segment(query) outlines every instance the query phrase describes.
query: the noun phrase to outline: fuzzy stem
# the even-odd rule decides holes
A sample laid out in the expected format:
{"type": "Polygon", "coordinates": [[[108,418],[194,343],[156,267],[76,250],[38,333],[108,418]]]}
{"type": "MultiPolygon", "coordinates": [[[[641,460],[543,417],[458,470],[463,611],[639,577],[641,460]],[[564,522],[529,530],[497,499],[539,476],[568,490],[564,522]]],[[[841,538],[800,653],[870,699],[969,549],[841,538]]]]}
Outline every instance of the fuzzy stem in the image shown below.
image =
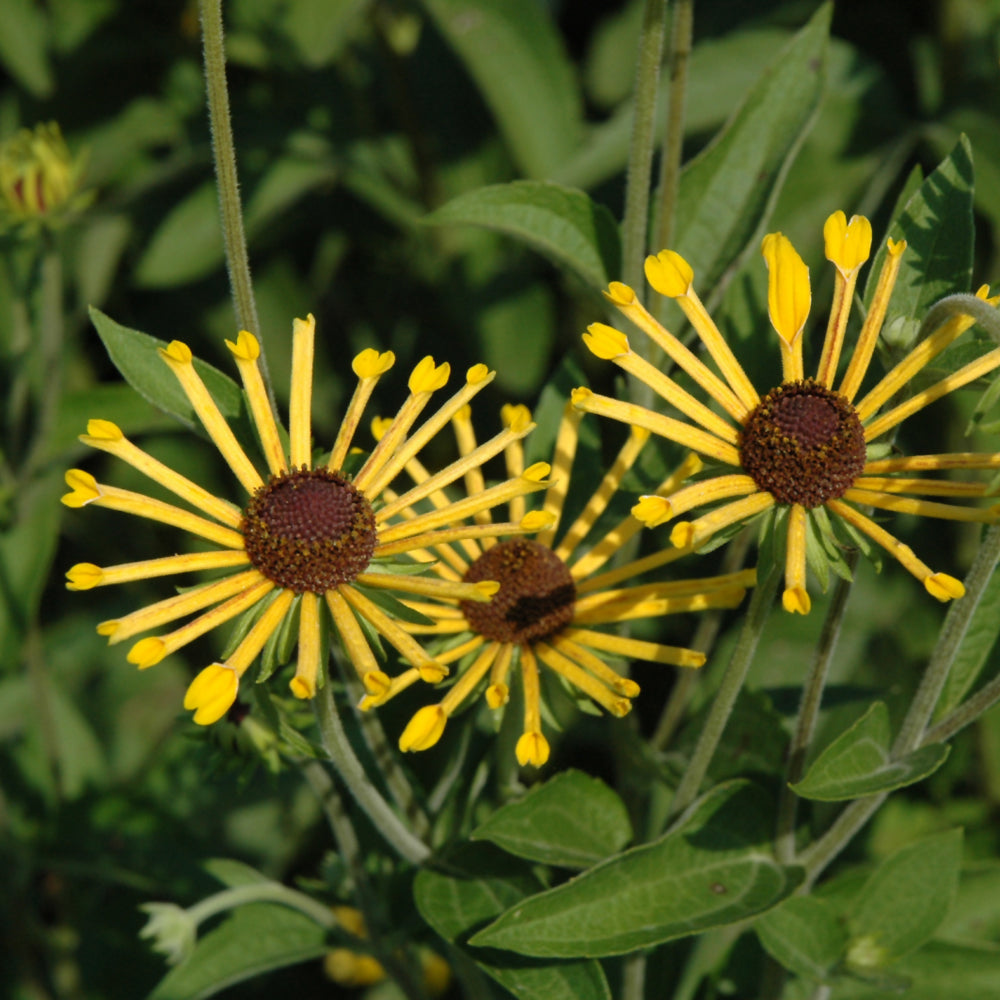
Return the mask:
{"type": "Polygon", "coordinates": [[[333,929],[338,925],[330,908],[303,893],[276,882],[255,882],[221,891],[202,900],[188,909],[188,915],[196,925],[219,913],[254,902],[277,902],[303,913],[318,924],[328,929],[333,929]]]}
{"type": "MultiPolygon", "coordinates": [[[[240,201],[236,160],[226,75],[221,0],[199,0],[207,99],[215,170],[228,271],[238,327],[254,335],[261,342],[261,337],[249,266],[247,246],[240,201]]],[[[265,383],[269,384],[262,345],[260,361],[265,383]]]]}
{"type": "Polygon", "coordinates": [[[759,581],[753,592],[740,635],[728,666],[701,732],[698,742],[670,805],[670,817],[674,816],[686,809],[696,797],[730,716],[753,658],[776,593],[781,569],[775,565],[765,580],[759,581]]]}
{"type": "Polygon", "coordinates": [[[939,722],[927,730],[920,745],[943,742],[974,721],[1000,699],[1000,676],[997,676],[939,722]]]}
{"type": "Polygon", "coordinates": [[[367,777],[348,740],[335,706],[331,683],[322,686],[313,701],[324,747],[330,760],[357,803],[367,814],[381,834],[405,860],[418,865],[426,861],[430,854],[428,847],[407,828],[367,777]]]}

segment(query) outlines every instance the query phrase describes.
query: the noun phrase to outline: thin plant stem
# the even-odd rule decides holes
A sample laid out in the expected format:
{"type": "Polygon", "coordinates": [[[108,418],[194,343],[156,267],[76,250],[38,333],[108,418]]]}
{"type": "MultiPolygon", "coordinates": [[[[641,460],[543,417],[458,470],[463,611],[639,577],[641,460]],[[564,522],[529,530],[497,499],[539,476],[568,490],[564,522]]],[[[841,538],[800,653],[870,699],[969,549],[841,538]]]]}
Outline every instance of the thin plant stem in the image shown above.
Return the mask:
{"type": "Polygon", "coordinates": [[[892,748],[893,757],[900,757],[916,748],[920,743],[937,704],[956,655],[1000,556],[1000,527],[992,526],[986,532],[964,583],[966,590],[964,597],[952,602],[933,653],[892,748]]]}
{"type": "Polygon", "coordinates": [[[703,727],[694,751],[671,802],[669,816],[674,816],[686,809],[696,797],[721,738],[747,674],[773,603],[780,575],[780,568],[776,566],[770,570],[766,579],[757,583],[752,595],[741,632],[730,661],[703,727]]]}
{"type": "Polygon", "coordinates": [[[625,957],[623,961],[622,982],[622,1000],[643,1000],[645,994],[646,976],[646,955],[641,952],[636,952],[625,957]]]}
{"type": "MultiPolygon", "coordinates": [[[[802,693],[793,736],[788,751],[784,780],[782,781],[777,813],[775,851],[777,859],[783,863],[792,863],[795,852],[795,828],[798,798],[789,786],[800,780],[804,772],[805,761],[813,738],[830,665],[839,639],[845,611],[852,584],[848,580],[839,579],[826,615],[811,668],[802,693]]],[[[853,572],[858,560],[858,554],[855,550],[847,558],[849,569],[853,572]]]]}
{"type": "Polygon", "coordinates": [[[666,123],[663,140],[658,197],[659,201],[653,245],[657,250],[669,247],[673,238],[679,189],[689,60],[692,48],[694,0],[674,0],[671,12],[671,27],[668,58],[669,76],[669,91],[666,123]]]}
{"type": "MultiPolygon", "coordinates": [[[[663,751],[668,745],[673,735],[684,716],[700,675],[699,671],[685,670],[679,674],[662,712],[650,741],[652,749],[663,751]]],[[[718,636],[724,614],[721,608],[707,612],[700,616],[698,627],[690,646],[693,650],[709,655],[718,636]]],[[[753,528],[747,528],[734,538],[726,550],[720,569],[721,574],[737,572],[744,564],[755,535],[753,528]]]]}
{"type": "Polygon", "coordinates": [[[949,739],[966,726],[970,724],[991,707],[1000,699],[1000,676],[997,676],[939,722],[928,729],[921,741],[921,745],[942,742],[949,739]]]}
{"type": "Polygon", "coordinates": [[[368,778],[349,743],[334,702],[332,684],[327,683],[321,687],[313,701],[324,748],[342,780],[359,806],[365,811],[377,829],[402,858],[416,865],[422,864],[430,855],[430,849],[409,830],[368,778]]]}
{"type": "Polygon", "coordinates": [[[321,926],[331,930],[337,927],[336,919],[329,908],[305,894],[276,882],[254,882],[221,891],[202,900],[188,909],[188,916],[196,925],[222,912],[255,902],[276,902],[301,912],[321,926]]]}
{"type": "MultiPolygon", "coordinates": [[[[237,322],[240,329],[248,331],[261,341],[259,321],[253,291],[240,198],[226,74],[221,0],[199,0],[207,99],[214,163],[227,265],[237,322]]],[[[260,361],[266,384],[270,385],[262,345],[260,361]]]]}
{"type": "Polygon", "coordinates": [[[634,288],[641,298],[640,286],[648,236],[650,179],[655,145],[655,119],[663,46],[666,0],[645,0],[637,61],[637,71],[634,98],[634,117],[630,143],[626,181],[625,207],[622,231],[622,266],[623,280],[634,288]]]}

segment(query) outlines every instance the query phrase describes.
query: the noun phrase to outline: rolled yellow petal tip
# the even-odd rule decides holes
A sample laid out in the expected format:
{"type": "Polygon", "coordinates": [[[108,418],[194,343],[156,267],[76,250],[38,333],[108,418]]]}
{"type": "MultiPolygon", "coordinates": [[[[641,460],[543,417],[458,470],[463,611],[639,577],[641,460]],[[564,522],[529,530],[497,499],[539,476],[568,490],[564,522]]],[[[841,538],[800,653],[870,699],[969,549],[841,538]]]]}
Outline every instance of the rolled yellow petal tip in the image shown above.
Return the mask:
{"type": "Polygon", "coordinates": [[[577,387],[571,390],[570,401],[573,406],[577,408],[582,408],[593,395],[593,393],[588,387],[577,387]]]}
{"type": "Polygon", "coordinates": [[[509,700],[509,689],[507,685],[503,683],[495,683],[488,686],[485,693],[486,700],[489,708],[496,710],[506,705],[509,700]]]}
{"type": "Polygon", "coordinates": [[[410,720],[400,737],[398,745],[401,752],[413,752],[425,750],[436,744],[440,739],[445,729],[448,717],[440,705],[430,705],[419,709],[410,720]]]}
{"type": "Polygon", "coordinates": [[[690,291],[694,276],[692,267],[681,255],[671,250],[664,250],[655,256],[647,256],[644,265],[645,275],[650,285],[659,293],[670,298],[684,297],[690,291]]]}
{"type": "MultiPolygon", "coordinates": [[[[485,603],[490,601],[496,594],[499,590],[501,585],[499,581],[491,580],[478,581],[473,585],[480,596],[478,600],[485,603]]],[[[477,598],[472,599],[477,601],[477,598]]]]}
{"type": "Polygon", "coordinates": [[[380,441],[387,431],[393,422],[392,418],[388,417],[376,416],[371,420],[371,432],[375,441],[380,441]]]}
{"type": "Polygon", "coordinates": [[[899,257],[907,248],[907,240],[902,240],[896,241],[892,239],[887,239],[887,252],[893,257],[899,257]]]}
{"type": "Polygon", "coordinates": [[[447,382],[450,375],[450,365],[446,362],[437,367],[431,356],[425,356],[417,365],[411,374],[408,384],[410,391],[414,394],[433,392],[443,387],[447,382]]]}
{"type": "Polygon", "coordinates": [[[389,676],[383,671],[375,669],[364,673],[361,679],[366,692],[374,698],[378,699],[385,695],[388,691],[391,683],[389,676]]]}
{"type": "Polygon", "coordinates": [[[545,462],[536,462],[523,471],[521,477],[533,483],[540,483],[544,481],[551,471],[551,466],[545,462]]]}
{"type": "Polygon", "coordinates": [[[844,212],[838,210],[827,219],[824,228],[825,255],[839,270],[846,277],[856,270],[868,259],[871,250],[872,236],[871,224],[865,216],[853,215],[849,223],[844,212]]]}
{"type": "Polygon", "coordinates": [[[695,532],[694,527],[692,522],[678,522],[672,530],[670,536],[670,540],[672,545],[677,548],[687,548],[693,544],[695,532]]]}
{"type": "Polygon", "coordinates": [[[70,590],[77,591],[89,590],[99,585],[104,578],[103,570],[95,564],[87,563],[79,563],[70,568],[66,573],[67,581],[66,587],[70,590]]]}
{"type": "Polygon", "coordinates": [[[485,382],[494,376],[495,372],[490,370],[485,364],[479,363],[469,368],[466,374],[466,380],[469,385],[477,385],[485,382]]]}
{"type": "Polygon", "coordinates": [[[620,718],[625,716],[631,711],[632,703],[627,697],[612,698],[607,705],[609,712],[616,717],[620,718]]]}
{"type": "Polygon", "coordinates": [[[239,332],[235,342],[226,340],[225,344],[237,360],[252,362],[257,360],[260,355],[260,345],[258,339],[245,330],[239,332]]]}
{"type": "Polygon", "coordinates": [[[119,426],[111,421],[100,419],[90,419],[87,425],[87,433],[86,437],[100,441],[117,441],[123,439],[124,435],[119,426]]]}
{"type": "Polygon", "coordinates": [[[782,603],[785,610],[790,613],[794,613],[805,615],[809,613],[811,609],[811,600],[806,590],[801,587],[792,587],[784,590],[782,597],[782,603]]]}
{"type": "Polygon", "coordinates": [[[762,241],[762,251],[768,270],[768,302],[770,319],[774,328],[787,344],[793,344],[801,332],[808,316],[811,304],[811,293],[808,268],[786,236],[779,232],[767,234],[762,241]]]}
{"type": "Polygon", "coordinates": [[[700,456],[694,452],[689,452],[677,470],[681,480],[686,479],[702,471],[704,467],[704,463],[700,456]]]}
{"type": "Polygon", "coordinates": [[[550,747],[545,737],[539,731],[530,731],[524,733],[519,739],[516,745],[515,752],[518,761],[521,766],[531,765],[535,767],[541,767],[548,761],[550,753],[550,747]]]}
{"type": "Polygon", "coordinates": [[[167,652],[165,643],[159,637],[147,637],[134,644],[127,654],[127,660],[135,665],[141,670],[146,669],[158,663],[165,657],[167,652]]]}
{"type": "Polygon", "coordinates": [[[301,700],[312,699],[316,693],[316,687],[313,679],[303,676],[295,675],[288,684],[294,697],[301,700]]]}
{"type": "Polygon", "coordinates": [[[955,578],[949,575],[941,573],[933,573],[923,581],[927,591],[938,600],[944,602],[963,597],[966,591],[963,584],[955,578]]]}
{"type": "Polygon", "coordinates": [[[417,669],[422,681],[433,684],[439,683],[445,679],[449,674],[448,668],[441,664],[430,660],[420,664],[417,669]]]}
{"type": "Polygon", "coordinates": [[[536,532],[549,527],[555,522],[556,516],[552,511],[535,510],[529,512],[523,517],[519,523],[519,527],[526,532],[536,532]]]}
{"type": "Polygon", "coordinates": [[[189,685],[183,703],[186,710],[195,712],[193,720],[197,725],[209,725],[221,719],[235,702],[238,693],[239,679],[234,669],[224,664],[217,663],[204,668],[189,685]]]}
{"type": "Polygon", "coordinates": [[[608,289],[603,293],[606,298],[615,305],[619,307],[627,307],[635,303],[637,297],[633,288],[625,283],[617,281],[613,281],[609,285],[608,289]]]}
{"type": "Polygon", "coordinates": [[[529,408],[522,404],[504,404],[501,408],[501,422],[506,428],[515,432],[519,432],[525,429],[531,421],[531,412],[529,408]]]}
{"type": "Polygon", "coordinates": [[[669,520],[672,516],[672,509],[669,501],[662,497],[654,495],[643,496],[631,509],[631,515],[648,527],[655,527],[669,520]]]}
{"type": "Polygon", "coordinates": [[[113,637],[120,627],[120,621],[116,620],[109,620],[99,623],[96,627],[97,633],[103,636],[109,637],[109,644],[113,643],[113,637]]]}
{"type": "Polygon", "coordinates": [[[618,685],[619,691],[629,699],[637,697],[641,692],[639,685],[630,678],[622,678],[618,685]]]}
{"type": "Polygon", "coordinates": [[[371,347],[359,353],[352,362],[352,368],[357,378],[372,378],[380,376],[388,371],[393,365],[395,361],[395,355],[390,351],[381,353],[371,347]]]}
{"type": "Polygon", "coordinates": [[[300,336],[304,335],[313,336],[315,331],[315,320],[314,315],[310,313],[304,318],[293,318],[293,336],[300,336]]]}
{"type": "Polygon", "coordinates": [[[61,502],[71,508],[80,508],[100,497],[100,491],[96,479],[88,473],[79,469],[70,469],[65,474],[65,482],[71,488],[71,492],[61,497],[61,502]]]}
{"type": "Polygon", "coordinates": [[[177,340],[173,340],[164,348],[160,348],[159,352],[162,358],[169,363],[187,365],[193,363],[193,356],[190,348],[184,343],[177,340]]]}
{"type": "Polygon", "coordinates": [[[470,404],[465,404],[456,411],[452,416],[452,420],[456,422],[467,423],[471,423],[472,411],[470,404]]]}
{"type": "Polygon", "coordinates": [[[589,325],[586,332],[582,335],[583,341],[592,354],[603,360],[611,360],[630,353],[630,347],[629,342],[625,334],[606,324],[596,322],[589,325]]]}

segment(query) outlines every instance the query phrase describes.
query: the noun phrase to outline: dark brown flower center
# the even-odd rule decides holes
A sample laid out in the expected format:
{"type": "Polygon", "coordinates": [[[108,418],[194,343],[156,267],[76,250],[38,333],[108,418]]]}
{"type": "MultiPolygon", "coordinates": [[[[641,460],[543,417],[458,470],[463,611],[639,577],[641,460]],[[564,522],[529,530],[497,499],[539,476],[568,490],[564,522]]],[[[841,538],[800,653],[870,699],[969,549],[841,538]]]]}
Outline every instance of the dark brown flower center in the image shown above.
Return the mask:
{"type": "Polygon", "coordinates": [[[278,586],[300,593],[308,591],[321,594],[339,584],[354,580],[370,563],[376,543],[375,519],[370,503],[362,493],[340,474],[324,469],[310,470],[303,468],[271,477],[268,483],[256,491],[245,510],[242,527],[247,553],[252,564],[278,586]]]}
{"type": "Polygon", "coordinates": [[[853,406],[842,396],[811,379],[783,383],[767,394],[750,415],[743,430],[740,447],[741,465],[761,489],[770,493],[778,503],[800,505],[808,509],[840,497],[851,487],[864,468],[866,457],[864,430],[853,406]]]}
{"type": "Polygon", "coordinates": [[[496,544],[473,562],[463,578],[467,582],[496,579],[501,587],[490,603],[462,602],[461,609],[472,629],[487,639],[501,642],[528,643],[550,637],[569,624],[573,616],[576,594],[574,582],[564,562],[545,546],[531,540],[513,539],[496,544]]]}

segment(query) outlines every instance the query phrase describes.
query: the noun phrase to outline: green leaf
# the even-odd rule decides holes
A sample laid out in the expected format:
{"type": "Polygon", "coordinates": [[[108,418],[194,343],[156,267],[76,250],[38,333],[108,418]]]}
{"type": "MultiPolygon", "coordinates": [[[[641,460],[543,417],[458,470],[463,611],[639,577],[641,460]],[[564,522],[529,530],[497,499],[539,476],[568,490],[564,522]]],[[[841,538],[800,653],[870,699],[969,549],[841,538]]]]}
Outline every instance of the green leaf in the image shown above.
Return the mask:
{"type": "MultiPolygon", "coordinates": [[[[948,294],[969,291],[971,280],[974,235],[973,214],[973,168],[971,147],[964,135],[949,155],[924,181],[889,226],[888,237],[894,240],[906,239],[907,244],[886,316],[885,326],[912,321],[918,325],[929,306],[948,294]]],[[[865,301],[870,303],[887,252],[886,241],[882,241],[869,273],[865,294],[865,301]]]]}
{"type": "Polygon", "coordinates": [[[527,955],[553,957],[599,956],[619,954],[739,921],[769,908],[789,894],[802,880],[801,870],[781,867],[768,849],[770,833],[769,809],[760,801],[759,793],[749,782],[737,781],[719,785],[694,805],[676,827],[659,839],[608,860],[567,883],[519,903],[470,940],[475,945],[503,948],[527,955]]]}
{"type": "Polygon", "coordinates": [[[673,244],[694,269],[696,285],[705,297],[736,258],[756,244],[765,227],[788,168],[813,121],[822,96],[831,4],[824,4],[763,74],[744,102],[713,142],[687,165],[681,176],[673,244]]]}
{"type": "Polygon", "coordinates": [[[944,919],[956,896],[962,853],[962,830],[957,829],[929,837],[904,847],[886,859],[867,881],[847,916],[852,942],[848,950],[848,962],[861,951],[868,955],[873,966],[879,967],[917,948],[929,939],[944,919]]]}
{"type": "Polygon", "coordinates": [[[472,833],[472,840],[488,840],[512,854],[540,862],[572,868],[586,868],[621,850],[632,838],[632,831],[626,808],[617,794],[601,781],[576,770],[569,770],[532,789],[523,799],[500,808],[472,833]]]}
{"type": "Polygon", "coordinates": [[[229,888],[255,884],[272,882],[273,880],[249,865],[234,859],[224,858],[209,858],[202,864],[207,873],[229,888]]]}
{"type": "Polygon", "coordinates": [[[225,988],[275,969],[320,957],[329,949],[325,930],[304,914],[281,905],[266,903],[253,903],[240,907],[217,928],[199,938],[192,955],[163,978],[147,1000],[199,1000],[213,996],[225,988]]]}
{"type": "MultiPolygon", "coordinates": [[[[422,916],[442,937],[461,947],[469,934],[540,887],[537,878],[504,855],[485,845],[467,845],[445,858],[446,871],[421,870],[415,879],[414,894],[417,907],[422,916]]],[[[541,963],[496,953],[477,951],[474,956],[480,968],[521,1000],[610,1000],[611,995],[600,965],[593,961],[578,961],[541,963]]]]}
{"type": "Polygon", "coordinates": [[[423,6],[461,59],[493,113],[512,155],[527,176],[548,177],[574,151],[580,132],[581,103],[573,70],[558,34],[544,7],[533,0],[505,0],[504,4],[490,0],[423,0],[423,6]]]}
{"type": "Polygon", "coordinates": [[[930,744],[912,752],[898,760],[892,760],[890,752],[891,735],[888,710],[884,702],[876,701],[852,726],[839,736],[821,753],[800,782],[790,786],[800,797],[825,801],[847,800],[903,787],[923,779],[940,767],[947,757],[950,749],[947,744],[930,744]]]}
{"type": "Polygon", "coordinates": [[[785,968],[806,979],[824,981],[842,957],[847,941],[847,935],[833,907],[824,901],[811,896],[795,896],[785,901],[755,922],[754,927],[763,946],[773,958],[785,968]]]}
{"type": "Polygon", "coordinates": [[[507,184],[489,186],[461,195],[421,220],[432,225],[459,224],[476,225],[502,232],[522,240],[558,265],[573,270],[596,290],[604,287],[620,273],[620,240],[615,220],[607,208],[592,201],[585,192],[549,182],[533,181],[517,181],[507,184]]]}
{"type": "MultiPolygon", "coordinates": [[[[190,426],[196,426],[198,422],[193,408],[176,378],[159,354],[159,349],[167,346],[167,342],[121,325],[96,308],[90,308],[90,316],[113,362],[127,382],[142,396],[154,405],[190,426]]],[[[195,358],[194,365],[224,417],[230,420],[245,418],[246,414],[242,390],[232,379],[212,366],[195,358]]]]}
{"type": "Polygon", "coordinates": [[[1000,939],[1000,863],[995,859],[988,859],[966,866],[962,873],[955,903],[944,921],[936,931],[935,937],[970,944],[974,943],[991,944],[1000,939]]]}
{"type": "Polygon", "coordinates": [[[47,49],[50,28],[44,8],[28,0],[5,0],[0,5],[0,62],[13,78],[35,98],[47,97],[54,91],[55,83],[47,49]]]}

